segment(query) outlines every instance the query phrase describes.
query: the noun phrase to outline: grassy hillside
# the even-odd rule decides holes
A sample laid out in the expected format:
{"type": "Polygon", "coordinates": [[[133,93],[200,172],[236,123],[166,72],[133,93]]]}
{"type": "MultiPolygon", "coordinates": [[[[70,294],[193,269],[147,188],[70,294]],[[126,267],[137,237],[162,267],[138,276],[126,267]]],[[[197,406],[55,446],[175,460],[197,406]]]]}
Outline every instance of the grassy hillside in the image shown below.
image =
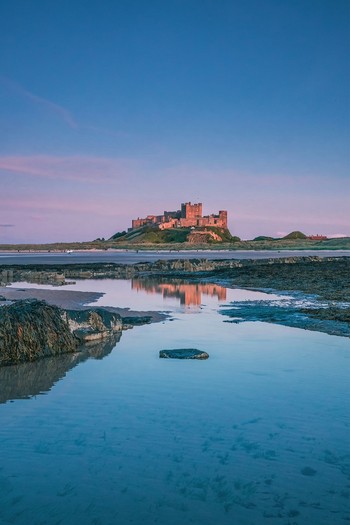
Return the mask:
{"type": "Polygon", "coordinates": [[[190,228],[162,230],[149,226],[145,226],[128,232],[124,232],[121,234],[116,234],[111,237],[110,241],[114,240],[119,243],[122,244],[126,243],[131,244],[139,243],[144,244],[144,243],[148,244],[181,243],[186,242],[188,236],[190,232],[190,228]]]}
{"type": "Polygon", "coordinates": [[[290,240],[296,240],[307,239],[307,236],[303,233],[299,231],[294,231],[283,237],[283,239],[290,240]]]}
{"type": "MultiPolygon", "coordinates": [[[[190,228],[175,228],[164,230],[160,230],[151,226],[146,226],[127,232],[118,233],[112,236],[110,240],[113,240],[121,244],[127,243],[130,244],[159,244],[186,243],[190,234],[193,230],[190,228]]],[[[222,242],[233,242],[238,241],[241,239],[232,236],[228,229],[226,229],[215,227],[196,228],[196,231],[211,231],[218,235],[222,240],[222,242]]],[[[221,241],[209,240],[210,244],[217,243],[221,241]]]]}

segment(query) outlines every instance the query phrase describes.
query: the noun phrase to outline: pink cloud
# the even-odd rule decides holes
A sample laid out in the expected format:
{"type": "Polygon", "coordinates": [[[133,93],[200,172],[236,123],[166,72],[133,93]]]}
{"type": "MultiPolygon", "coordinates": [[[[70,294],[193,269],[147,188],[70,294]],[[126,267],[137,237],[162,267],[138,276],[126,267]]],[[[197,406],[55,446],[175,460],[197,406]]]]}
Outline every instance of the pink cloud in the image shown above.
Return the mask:
{"type": "Polygon", "coordinates": [[[118,159],[81,156],[64,157],[39,155],[40,156],[0,156],[0,171],[15,173],[32,176],[53,179],[61,179],[95,183],[111,181],[132,175],[131,165],[133,161],[125,159],[116,160],[118,159]]]}
{"type": "Polygon", "coordinates": [[[90,200],[85,199],[81,202],[73,196],[71,198],[67,197],[63,200],[52,197],[48,197],[44,199],[30,197],[6,198],[5,202],[1,204],[1,211],[11,211],[15,210],[21,212],[31,212],[30,219],[34,221],[43,221],[49,215],[65,214],[80,215],[87,214],[91,216],[98,215],[108,217],[117,217],[129,209],[129,204],[125,203],[123,209],[120,205],[116,210],[115,202],[113,198],[109,202],[104,199],[103,202],[97,202],[93,200],[93,196],[90,200]]]}
{"type": "Polygon", "coordinates": [[[17,228],[8,228],[0,229],[1,242],[5,242],[5,234],[7,234],[6,242],[44,242],[84,240],[89,240],[99,237],[108,237],[118,231],[126,228],[129,223],[129,217],[131,203],[124,201],[117,206],[113,194],[101,200],[96,200],[93,195],[82,199],[77,199],[75,195],[68,195],[63,199],[52,194],[43,198],[36,196],[7,196],[0,204],[0,221],[5,224],[5,221],[13,221],[17,228]]]}

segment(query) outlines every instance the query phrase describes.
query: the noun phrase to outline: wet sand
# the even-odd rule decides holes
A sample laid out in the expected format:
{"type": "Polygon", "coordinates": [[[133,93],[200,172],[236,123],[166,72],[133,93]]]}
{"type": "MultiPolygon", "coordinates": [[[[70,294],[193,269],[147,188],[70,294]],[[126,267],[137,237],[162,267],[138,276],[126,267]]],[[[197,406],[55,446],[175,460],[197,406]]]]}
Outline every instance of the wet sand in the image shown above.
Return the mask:
{"type": "Polygon", "coordinates": [[[191,259],[206,259],[210,260],[221,259],[262,259],[288,257],[306,256],[331,257],[350,257],[350,250],[237,250],[233,251],[223,250],[201,250],[173,251],[160,250],[158,251],[131,251],[85,251],[69,253],[54,253],[46,252],[26,253],[0,252],[0,265],[53,265],[58,264],[62,265],[100,263],[131,264],[142,262],[154,262],[158,260],[191,259]]]}

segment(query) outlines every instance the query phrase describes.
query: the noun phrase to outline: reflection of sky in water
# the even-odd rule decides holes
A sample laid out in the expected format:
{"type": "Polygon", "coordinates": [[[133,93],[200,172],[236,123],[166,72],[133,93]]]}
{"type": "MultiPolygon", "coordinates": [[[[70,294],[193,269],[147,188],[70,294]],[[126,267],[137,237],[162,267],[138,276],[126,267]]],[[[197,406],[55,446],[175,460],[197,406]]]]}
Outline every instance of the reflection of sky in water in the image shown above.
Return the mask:
{"type": "Polygon", "coordinates": [[[184,309],[196,312],[202,304],[215,308],[220,304],[233,301],[267,300],[282,299],[278,295],[240,289],[230,289],[211,283],[186,283],[182,281],[158,282],[154,279],[144,279],[122,280],[108,279],[96,280],[77,280],[75,284],[67,285],[61,287],[29,283],[13,283],[11,287],[22,288],[36,288],[53,290],[101,292],[105,294],[95,302],[90,304],[101,306],[111,306],[126,307],[137,310],[175,310],[184,309]]]}
{"type": "MultiPolygon", "coordinates": [[[[350,499],[350,471],[348,401],[349,339],[262,323],[229,324],[217,313],[218,297],[203,294],[201,315],[183,315],[179,310],[174,321],[139,327],[125,333],[113,351],[100,361],[89,360],[72,369],[47,395],[0,405],[0,523],[20,525],[61,523],[65,525],[80,523],[95,525],[134,524],[256,525],[273,523],[279,525],[337,525],[345,522],[350,499]],[[161,360],[158,356],[160,348],[195,347],[208,351],[210,358],[206,361],[161,360]]],[[[163,304],[162,295],[133,290],[125,280],[113,289],[111,281],[82,282],[78,286],[108,292],[104,298],[109,303],[123,296],[126,306],[155,309],[168,303],[177,310],[180,298],[168,297],[163,304]]],[[[238,291],[251,300],[251,292],[228,290],[226,301],[232,301],[238,291]]]]}

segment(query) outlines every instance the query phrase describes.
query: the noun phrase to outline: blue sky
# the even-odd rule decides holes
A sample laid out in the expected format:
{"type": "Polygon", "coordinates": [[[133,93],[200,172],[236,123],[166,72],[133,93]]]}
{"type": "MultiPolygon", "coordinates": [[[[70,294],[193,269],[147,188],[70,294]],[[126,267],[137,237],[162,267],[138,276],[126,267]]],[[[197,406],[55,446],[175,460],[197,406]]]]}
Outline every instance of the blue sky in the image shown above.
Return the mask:
{"type": "Polygon", "coordinates": [[[2,0],[0,24],[0,243],[84,240],[108,236],[129,226],[132,217],[177,208],[182,201],[203,201],[205,213],[228,209],[231,232],[246,239],[261,234],[276,236],[294,230],[331,235],[350,234],[349,115],[349,2],[341,0],[266,1],[248,0],[186,0],[44,1],[2,0]]]}

